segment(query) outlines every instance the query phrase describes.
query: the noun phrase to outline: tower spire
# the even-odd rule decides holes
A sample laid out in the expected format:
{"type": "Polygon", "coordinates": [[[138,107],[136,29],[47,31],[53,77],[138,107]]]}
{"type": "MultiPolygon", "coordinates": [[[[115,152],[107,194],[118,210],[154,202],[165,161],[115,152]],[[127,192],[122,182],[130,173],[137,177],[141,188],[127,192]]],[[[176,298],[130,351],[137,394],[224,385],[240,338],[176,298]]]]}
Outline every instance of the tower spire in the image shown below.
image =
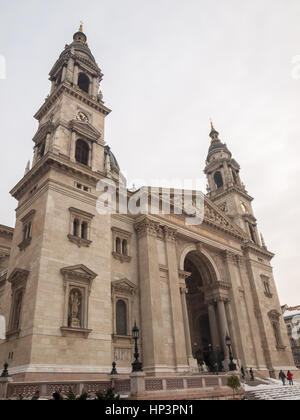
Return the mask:
{"type": "Polygon", "coordinates": [[[83,23],[84,22],[80,21],[80,26],[78,32],[84,33],[83,32],[83,23]]]}

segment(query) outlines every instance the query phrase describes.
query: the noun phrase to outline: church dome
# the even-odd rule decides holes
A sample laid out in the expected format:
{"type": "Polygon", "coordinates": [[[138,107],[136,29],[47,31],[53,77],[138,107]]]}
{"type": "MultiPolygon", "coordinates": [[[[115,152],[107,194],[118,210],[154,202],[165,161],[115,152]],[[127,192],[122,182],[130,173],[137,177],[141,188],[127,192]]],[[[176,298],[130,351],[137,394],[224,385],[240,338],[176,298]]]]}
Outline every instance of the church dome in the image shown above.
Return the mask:
{"type": "Polygon", "coordinates": [[[109,157],[110,165],[111,170],[116,172],[119,173],[120,173],[120,167],[117,160],[115,156],[111,151],[110,147],[107,145],[106,144],[104,151],[104,162],[106,162],[107,156],[109,157]]]}

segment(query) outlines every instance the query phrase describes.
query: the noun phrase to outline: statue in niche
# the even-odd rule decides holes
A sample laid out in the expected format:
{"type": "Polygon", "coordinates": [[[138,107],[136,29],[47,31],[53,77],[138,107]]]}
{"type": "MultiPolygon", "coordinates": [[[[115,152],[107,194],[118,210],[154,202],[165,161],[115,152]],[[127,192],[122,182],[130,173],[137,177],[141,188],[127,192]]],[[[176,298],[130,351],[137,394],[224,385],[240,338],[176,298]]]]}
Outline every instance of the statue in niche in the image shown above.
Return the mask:
{"type": "Polygon", "coordinates": [[[69,305],[69,318],[68,316],[69,322],[69,327],[74,328],[81,328],[81,294],[78,290],[74,289],[70,294],[69,305]]]}

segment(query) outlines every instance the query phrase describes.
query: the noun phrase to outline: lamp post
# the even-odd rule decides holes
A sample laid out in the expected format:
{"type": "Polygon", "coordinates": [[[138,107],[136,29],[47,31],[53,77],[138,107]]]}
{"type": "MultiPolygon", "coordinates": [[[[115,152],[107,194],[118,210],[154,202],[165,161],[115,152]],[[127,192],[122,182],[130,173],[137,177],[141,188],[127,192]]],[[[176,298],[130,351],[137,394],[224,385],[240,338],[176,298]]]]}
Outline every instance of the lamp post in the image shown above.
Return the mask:
{"type": "Polygon", "coordinates": [[[228,334],[226,337],[226,344],[228,348],[229,354],[230,363],[229,364],[229,371],[236,371],[237,369],[236,365],[237,364],[233,363],[233,357],[232,350],[231,346],[232,346],[231,339],[228,334]]]}
{"type": "Polygon", "coordinates": [[[143,371],[142,367],[142,363],[139,360],[139,355],[137,342],[139,338],[139,329],[136,324],[136,321],[132,330],[132,334],[133,338],[135,341],[135,351],[134,356],[135,360],[132,364],[132,372],[141,372],[143,371]]]}

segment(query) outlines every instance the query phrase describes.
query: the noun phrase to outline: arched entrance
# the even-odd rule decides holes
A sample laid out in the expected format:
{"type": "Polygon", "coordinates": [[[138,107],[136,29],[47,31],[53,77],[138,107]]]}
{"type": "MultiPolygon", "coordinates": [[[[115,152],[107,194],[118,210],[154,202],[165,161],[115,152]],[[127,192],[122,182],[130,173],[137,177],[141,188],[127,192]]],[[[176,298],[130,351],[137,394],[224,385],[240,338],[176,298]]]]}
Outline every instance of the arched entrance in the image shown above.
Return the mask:
{"type": "Polygon", "coordinates": [[[207,303],[207,291],[211,289],[211,286],[217,282],[217,273],[207,257],[196,251],[191,251],[186,256],[184,262],[184,271],[191,274],[186,280],[187,293],[186,298],[191,346],[192,355],[197,361],[200,366],[204,361],[212,371],[216,362],[220,365],[224,358],[224,353],[220,341],[220,333],[217,318],[217,308],[211,302],[207,303]]]}

